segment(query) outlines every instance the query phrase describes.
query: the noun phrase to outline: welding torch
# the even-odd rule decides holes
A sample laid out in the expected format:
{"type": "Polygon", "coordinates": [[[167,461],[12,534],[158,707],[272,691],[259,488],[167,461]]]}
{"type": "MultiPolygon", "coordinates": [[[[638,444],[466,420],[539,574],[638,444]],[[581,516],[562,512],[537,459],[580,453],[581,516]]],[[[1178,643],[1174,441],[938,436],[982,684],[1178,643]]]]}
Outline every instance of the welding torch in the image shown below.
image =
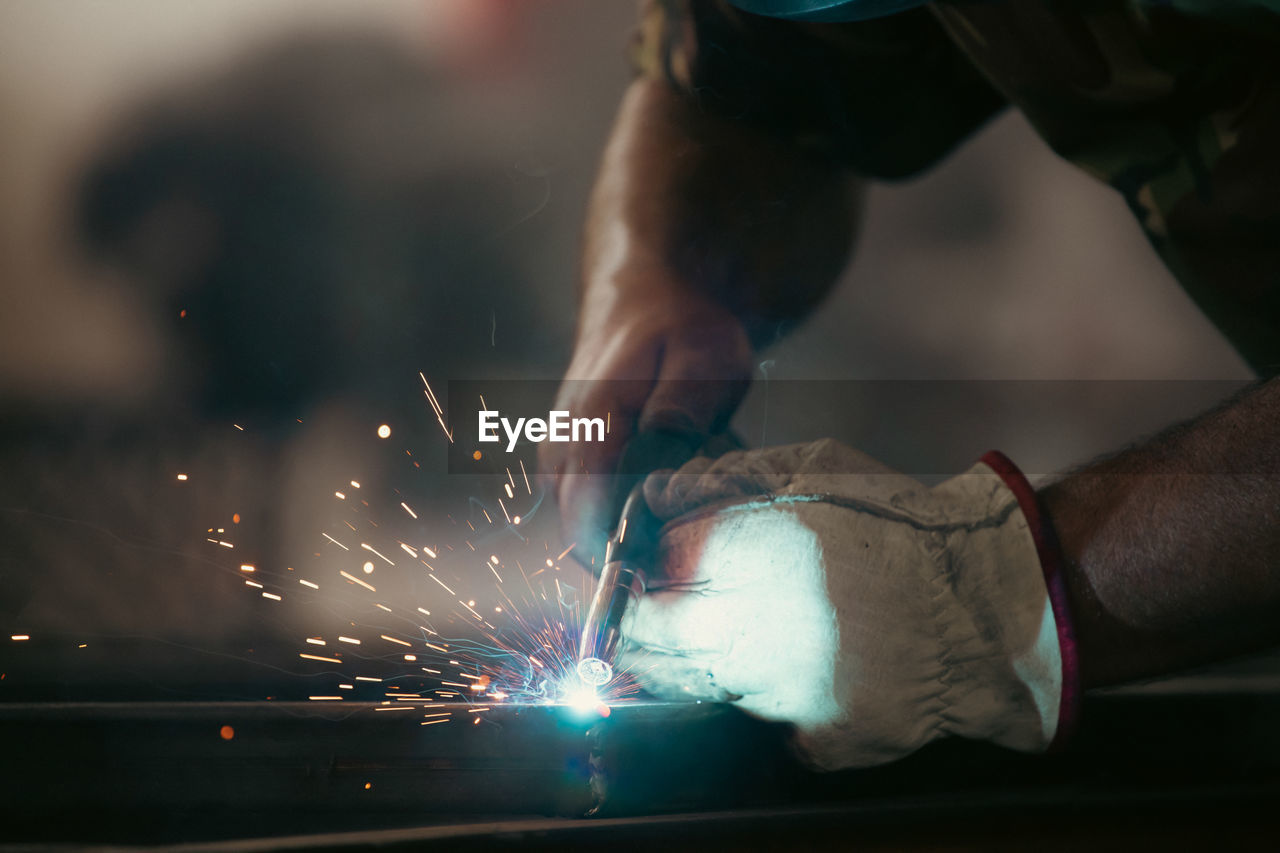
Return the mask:
{"type": "Polygon", "coordinates": [[[651,471],[679,467],[693,456],[696,447],[688,434],[656,429],[638,433],[628,442],[619,460],[614,506],[621,500],[621,508],[616,525],[606,547],[604,562],[584,626],[579,646],[577,670],[583,683],[600,688],[613,678],[615,661],[621,637],[621,623],[628,606],[645,593],[647,574],[654,562],[661,523],[650,510],[643,494],[644,479],[651,471]]]}

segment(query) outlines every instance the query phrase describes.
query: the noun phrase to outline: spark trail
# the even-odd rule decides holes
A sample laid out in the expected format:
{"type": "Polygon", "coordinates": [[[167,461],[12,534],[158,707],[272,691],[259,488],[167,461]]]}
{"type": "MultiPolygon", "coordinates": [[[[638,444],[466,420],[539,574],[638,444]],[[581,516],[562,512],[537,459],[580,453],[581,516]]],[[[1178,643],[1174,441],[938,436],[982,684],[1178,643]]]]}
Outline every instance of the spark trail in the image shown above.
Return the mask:
{"type": "MultiPolygon", "coordinates": [[[[330,490],[339,525],[316,530],[316,559],[278,571],[256,562],[251,584],[274,601],[299,598],[303,612],[318,612],[343,621],[343,634],[311,628],[298,637],[298,660],[313,668],[318,684],[310,699],[337,703],[354,697],[359,682],[384,686],[379,710],[420,710],[423,726],[452,721],[455,716],[431,709],[436,702],[469,702],[477,724],[490,707],[514,704],[563,704],[607,714],[609,705],[634,699],[639,690],[630,672],[622,670],[604,686],[585,685],[578,672],[577,643],[590,599],[591,577],[565,559],[572,548],[536,535],[535,515],[542,496],[532,485],[524,460],[518,458],[516,468],[492,479],[492,494],[459,500],[459,505],[478,508],[462,525],[449,514],[444,519],[428,517],[413,496],[361,494],[358,501],[345,491],[367,477],[346,477],[330,490]]],[[[449,429],[447,416],[425,377],[420,374],[431,411],[448,443],[459,438],[449,429]]],[[[215,549],[228,547],[212,530],[205,536],[215,549]]]]}

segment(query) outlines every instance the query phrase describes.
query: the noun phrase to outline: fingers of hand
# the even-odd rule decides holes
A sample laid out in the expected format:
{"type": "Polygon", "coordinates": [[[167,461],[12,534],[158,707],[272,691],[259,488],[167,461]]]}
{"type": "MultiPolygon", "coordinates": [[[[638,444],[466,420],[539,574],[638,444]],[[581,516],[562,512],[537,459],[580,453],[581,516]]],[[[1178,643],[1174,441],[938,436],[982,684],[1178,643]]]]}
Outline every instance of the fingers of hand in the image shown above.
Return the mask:
{"type": "Polygon", "coordinates": [[[699,329],[683,329],[664,342],[655,383],[639,416],[640,429],[662,429],[687,432],[704,437],[723,428],[742,399],[750,383],[752,369],[751,352],[744,339],[740,346],[736,340],[721,341],[732,334],[699,329]]]}
{"type": "Polygon", "coordinates": [[[625,671],[634,676],[644,689],[656,698],[674,701],[685,701],[696,700],[716,702],[736,701],[742,697],[717,682],[716,676],[706,662],[685,656],[667,654],[641,648],[631,647],[624,654],[622,660],[625,671]]]}
{"type": "Polygon", "coordinates": [[[714,460],[703,458],[694,459],[676,471],[655,472],[645,483],[645,497],[655,515],[661,519],[668,520],[720,502],[761,497],[778,492],[786,486],[791,478],[785,467],[777,465],[774,456],[754,451],[734,451],[714,460]]]}
{"type": "Polygon", "coordinates": [[[614,488],[608,477],[615,473],[625,444],[639,430],[663,429],[702,438],[727,421],[745,392],[751,373],[751,349],[739,323],[727,316],[702,323],[663,328],[636,321],[616,334],[580,345],[568,375],[556,403],[577,417],[604,417],[611,426],[605,442],[543,444],[539,453],[541,476],[557,478],[550,486],[560,505],[563,535],[576,545],[575,555],[582,561],[599,563],[606,537],[615,520],[614,488]]]}
{"type": "Polygon", "coordinates": [[[727,701],[738,698],[728,685],[719,682],[714,673],[718,665],[723,664],[733,645],[733,634],[742,628],[733,624],[733,607],[721,607],[713,593],[709,596],[684,590],[663,590],[645,595],[629,610],[622,627],[628,651],[624,661],[628,671],[651,693],[660,698],[676,700],[699,699],[709,701],[727,701]]]}
{"type": "Polygon", "coordinates": [[[610,429],[604,441],[544,443],[539,447],[539,476],[556,497],[561,513],[561,529],[566,544],[575,544],[574,557],[587,566],[595,557],[595,566],[599,566],[610,527],[617,519],[611,518],[614,484],[611,475],[616,467],[621,450],[634,431],[634,417],[648,388],[648,383],[628,381],[597,383],[566,382],[556,403],[557,407],[572,412],[574,417],[598,417],[606,419],[610,429]]]}
{"type": "Polygon", "coordinates": [[[665,521],[718,504],[776,495],[819,494],[864,494],[869,497],[887,498],[901,491],[919,488],[919,484],[862,453],[829,438],[811,443],[729,452],[714,460],[698,458],[675,471],[656,471],[645,484],[645,495],[654,514],[665,521]]]}

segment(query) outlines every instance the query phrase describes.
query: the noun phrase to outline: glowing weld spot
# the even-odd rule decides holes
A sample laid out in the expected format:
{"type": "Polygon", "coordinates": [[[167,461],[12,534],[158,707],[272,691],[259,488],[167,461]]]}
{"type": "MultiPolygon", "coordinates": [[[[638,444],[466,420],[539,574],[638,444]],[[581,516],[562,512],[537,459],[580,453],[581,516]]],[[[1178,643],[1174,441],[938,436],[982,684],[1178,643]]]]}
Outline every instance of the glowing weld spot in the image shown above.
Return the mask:
{"type": "Polygon", "coordinates": [[[587,717],[593,714],[603,717],[609,717],[611,710],[607,703],[598,695],[595,687],[584,684],[566,687],[561,694],[560,701],[577,717],[587,717]]]}

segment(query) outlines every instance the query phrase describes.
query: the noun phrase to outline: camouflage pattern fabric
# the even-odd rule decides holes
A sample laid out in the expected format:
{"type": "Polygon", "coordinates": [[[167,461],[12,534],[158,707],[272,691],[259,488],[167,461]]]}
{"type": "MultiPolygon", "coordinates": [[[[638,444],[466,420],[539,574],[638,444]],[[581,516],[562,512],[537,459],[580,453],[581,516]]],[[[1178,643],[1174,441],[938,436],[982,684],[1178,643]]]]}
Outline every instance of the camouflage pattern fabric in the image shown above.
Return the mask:
{"type": "Polygon", "coordinates": [[[834,157],[865,177],[900,178],[927,168],[1007,104],[1020,109],[1055,152],[1120,191],[1158,253],[1196,302],[1261,376],[1280,374],[1280,3],[1237,0],[1043,0],[942,2],[882,19],[852,23],[799,23],[763,18],[738,11],[722,0],[647,0],[632,56],[641,74],[663,77],[710,112],[756,124],[793,139],[803,150],[834,157]]]}

